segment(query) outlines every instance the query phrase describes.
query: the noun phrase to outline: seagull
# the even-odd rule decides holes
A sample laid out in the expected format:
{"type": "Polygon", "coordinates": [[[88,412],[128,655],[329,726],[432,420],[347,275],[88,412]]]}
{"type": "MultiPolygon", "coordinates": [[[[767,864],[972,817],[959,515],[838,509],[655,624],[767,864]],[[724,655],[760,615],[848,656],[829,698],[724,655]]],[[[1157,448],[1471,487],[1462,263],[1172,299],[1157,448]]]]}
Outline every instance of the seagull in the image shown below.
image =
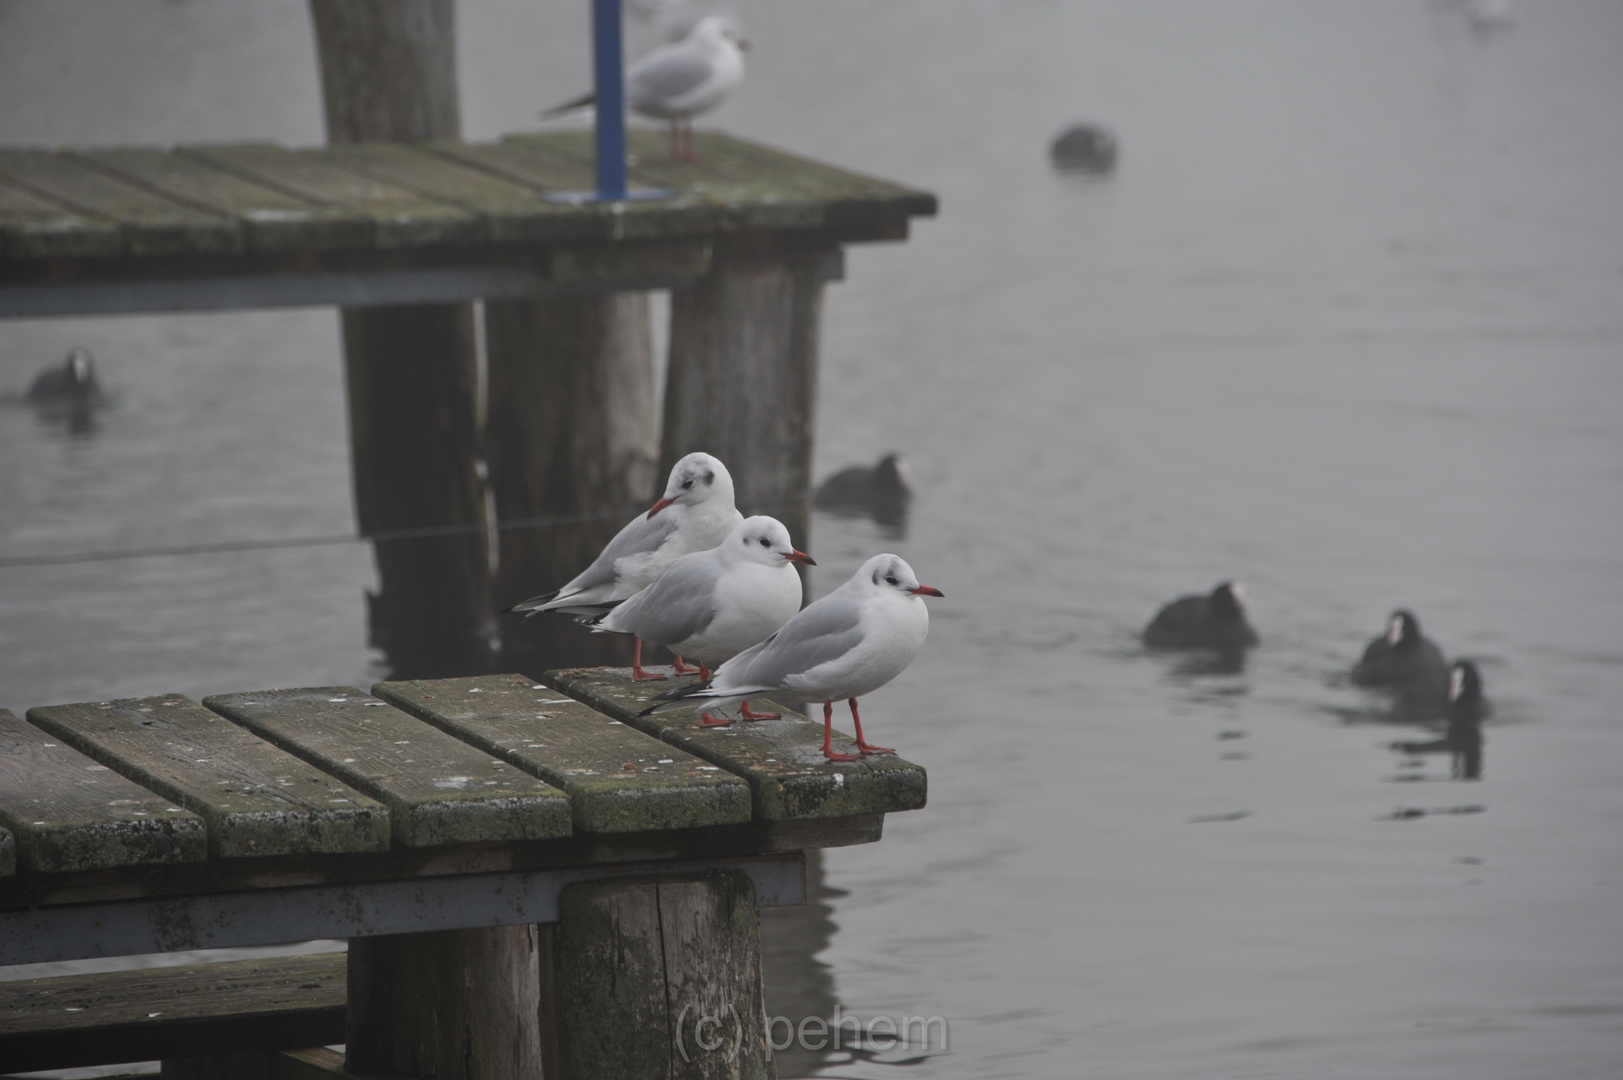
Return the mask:
{"type": "Polygon", "coordinates": [[[1177,649],[1200,648],[1237,651],[1256,645],[1259,638],[1247,620],[1244,590],[1238,581],[1221,582],[1208,596],[1188,595],[1166,604],[1146,628],[1143,635],[1146,646],[1153,649],[1177,649]]]}
{"type": "Polygon", "coordinates": [[[644,714],[689,706],[697,701],[715,702],[716,707],[759,695],[785,691],[810,700],[823,700],[825,734],[822,750],[825,759],[850,762],[870,753],[895,753],[890,749],[865,742],[856,699],[888,683],[910,664],[926,639],[929,618],[922,596],[943,596],[939,589],[920,584],[908,563],[895,554],[880,554],[869,559],[846,583],[796,614],[777,633],[724,663],[705,685],[673,691],[644,714]],[[847,698],[856,732],[857,755],[836,752],[831,744],[833,701],[847,698]]]}
{"type": "MultiPolygon", "coordinates": [[[[651,585],[589,624],[598,632],[630,633],[642,640],[664,645],[683,657],[699,660],[701,680],[710,680],[709,664],[724,662],[779,630],[801,607],[804,589],[792,563],[816,564],[813,558],[793,547],[787,527],[771,516],[753,516],[742,521],[717,548],[677,557],[651,585]]],[[[701,726],[726,726],[733,721],[716,719],[705,713],[701,715],[701,726]]],[[[754,714],[744,701],[743,719],[775,719],[777,714],[754,714]]]]}
{"type": "MultiPolygon", "coordinates": [[[[639,515],[621,529],[586,570],[557,591],[532,598],[504,610],[531,616],[544,610],[596,617],[647,588],[677,557],[707,550],[719,545],[743,519],[734,504],[734,485],[729,472],[720,460],[702,451],[683,456],[673,467],[663,496],[643,515],[639,515]]],[[[642,642],[639,637],[633,665],[633,677],[640,681],[665,677],[644,671],[640,662],[642,642]]],[[[689,671],[678,656],[677,673],[689,671]]]]}
{"type": "MultiPolygon", "coordinates": [[[[645,115],[671,121],[671,159],[690,162],[698,159],[693,151],[690,118],[717,105],[742,83],[744,72],[743,53],[748,44],[737,35],[734,22],[725,15],[709,15],[699,20],[681,41],[660,45],[631,64],[626,72],[626,99],[630,107],[645,115]]],[[[596,92],[590,91],[541,112],[542,117],[550,117],[594,103],[596,92]]]]}

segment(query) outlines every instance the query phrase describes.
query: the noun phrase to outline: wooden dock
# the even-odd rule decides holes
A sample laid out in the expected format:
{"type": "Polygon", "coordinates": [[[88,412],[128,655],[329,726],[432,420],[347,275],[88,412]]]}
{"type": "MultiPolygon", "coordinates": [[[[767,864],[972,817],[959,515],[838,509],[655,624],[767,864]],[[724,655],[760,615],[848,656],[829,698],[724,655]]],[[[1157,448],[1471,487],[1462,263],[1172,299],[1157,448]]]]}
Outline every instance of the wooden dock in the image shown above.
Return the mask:
{"type": "Polygon", "coordinates": [[[589,189],[594,179],[589,131],[511,135],[497,142],[364,143],[315,149],[290,149],[269,143],[91,150],[0,149],[0,318],[315,305],[363,306],[531,297],[560,293],[680,287],[708,274],[719,247],[760,254],[837,250],[842,243],[905,239],[910,217],[935,213],[935,196],[713,132],[696,133],[697,164],[669,161],[661,132],[637,129],[631,136],[633,186],[671,189],[670,199],[577,205],[556,201],[560,193],[589,189]]]}
{"type": "MultiPolygon", "coordinates": [[[[278,1053],[347,1040],[350,1071],[386,1073],[393,1046],[410,1043],[410,1055],[473,1061],[467,1080],[511,1067],[521,1076],[543,1054],[577,1078],[673,1074],[682,1009],[723,986],[737,1013],[708,1075],[765,1076],[756,907],[802,901],[805,850],[879,840],[884,815],[925,805],[925,770],[890,754],[839,764],[821,756],[822,727],[800,716],[705,729],[693,709],[640,717],[652,691],[621,669],[568,669],[537,680],[513,675],[255,692],[191,700],[179,694],[29,709],[26,722],[0,709],[0,965],[347,937],[348,955],[0,984],[0,1062],[17,1071],[166,1058],[166,1077],[273,1075],[278,1053]]],[[[349,1076],[335,1060],[316,1073],[307,1061],[297,1076],[349,1076]]]]}

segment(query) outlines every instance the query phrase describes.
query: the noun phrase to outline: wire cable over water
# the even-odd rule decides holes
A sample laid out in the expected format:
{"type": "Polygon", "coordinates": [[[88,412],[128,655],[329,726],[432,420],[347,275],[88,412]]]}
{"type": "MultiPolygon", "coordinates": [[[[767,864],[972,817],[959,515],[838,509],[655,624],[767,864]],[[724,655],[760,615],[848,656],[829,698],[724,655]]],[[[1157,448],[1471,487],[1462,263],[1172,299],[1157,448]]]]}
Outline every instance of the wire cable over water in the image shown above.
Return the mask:
{"type": "MultiPolygon", "coordinates": [[[[368,535],[349,533],[168,545],[50,554],[0,556],[0,570],[33,567],[65,565],[153,557],[163,557],[330,546],[358,543],[408,541],[500,531],[546,528],[610,520],[626,520],[645,509],[638,506],[615,510],[586,513],[547,515],[490,523],[470,523],[376,531],[368,535]]],[[[806,496],[752,502],[748,505],[753,510],[788,506],[804,501],[806,496]]]]}

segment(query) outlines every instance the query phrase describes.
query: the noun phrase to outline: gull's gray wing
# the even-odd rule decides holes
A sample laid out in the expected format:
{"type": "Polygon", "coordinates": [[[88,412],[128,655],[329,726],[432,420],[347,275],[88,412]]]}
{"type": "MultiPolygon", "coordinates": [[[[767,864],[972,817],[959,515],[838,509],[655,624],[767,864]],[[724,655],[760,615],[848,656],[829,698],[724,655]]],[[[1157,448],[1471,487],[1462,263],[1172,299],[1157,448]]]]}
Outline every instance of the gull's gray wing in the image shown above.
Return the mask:
{"type": "Polygon", "coordinates": [[[674,46],[654,50],[631,66],[627,74],[627,98],[634,106],[665,101],[685,94],[697,88],[713,75],[713,67],[708,57],[697,49],[674,46]]]}
{"type": "Polygon", "coordinates": [[[863,641],[859,607],[842,591],[837,590],[803,609],[771,637],[729,661],[712,685],[717,689],[752,687],[775,689],[786,687],[788,679],[846,655],[863,641]]]}
{"type": "Polygon", "coordinates": [[[586,570],[559,590],[559,596],[564,597],[596,586],[612,584],[615,579],[615,564],[619,559],[656,550],[677,526],[675,515],[662,513],[650,519],[645,513],[636,516],[621,529],[586,570]]]}
{"type": "Polygon", "coordinates": [[[715,617],[715,587],[720,568],[711,552],[700,552],[678,558],[649,586],[614,609],[600,624],[604,629],[634,633],[645,640],[667,645],[683,641],[704,630],[715,617]]]}

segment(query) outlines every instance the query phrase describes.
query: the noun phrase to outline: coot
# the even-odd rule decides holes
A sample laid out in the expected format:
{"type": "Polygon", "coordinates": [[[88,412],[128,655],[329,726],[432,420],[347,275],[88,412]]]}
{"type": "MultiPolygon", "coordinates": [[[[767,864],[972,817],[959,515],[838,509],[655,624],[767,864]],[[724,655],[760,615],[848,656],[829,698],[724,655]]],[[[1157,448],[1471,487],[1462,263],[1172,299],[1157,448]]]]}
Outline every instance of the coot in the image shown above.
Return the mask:
{"type": "Polygon", "coordinates": [[[1147,647],[1158,649],[1180,649],[1197,648],[1235,651],[1257,645],[1259,638],[1247,619],[1243,589],[1238,582],[1227,581],[1216,586],[1210,594],[1184,596],[1164,606],[1145,629],[1143,636],[1147,647]]]}

